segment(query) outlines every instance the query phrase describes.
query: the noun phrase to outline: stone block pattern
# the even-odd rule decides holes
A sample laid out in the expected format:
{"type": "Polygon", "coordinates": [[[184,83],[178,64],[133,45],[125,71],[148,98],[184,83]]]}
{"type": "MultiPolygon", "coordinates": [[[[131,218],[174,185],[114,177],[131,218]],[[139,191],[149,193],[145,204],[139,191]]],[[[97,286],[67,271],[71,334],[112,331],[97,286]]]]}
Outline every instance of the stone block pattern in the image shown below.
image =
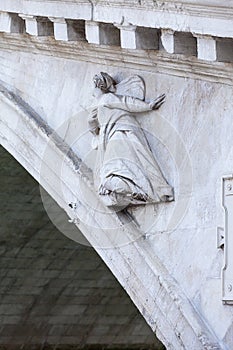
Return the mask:
{"type": "MultiPolygon", "coordinates": [[[[57,230],[49,219],[42,205],[38,184],[34,180],[4,149],[0,147],[1,166],[0,170],[1,192],[0,204],[1,208],[0,237],[0,349],[121,349],[163,349],[162,345],[156,338],[125,292],[94,250],[90,247],[84,246],[70,240],[57,230]]],[[[57,208],[59,215],[63,215],[61,209],[57,208]]]]}

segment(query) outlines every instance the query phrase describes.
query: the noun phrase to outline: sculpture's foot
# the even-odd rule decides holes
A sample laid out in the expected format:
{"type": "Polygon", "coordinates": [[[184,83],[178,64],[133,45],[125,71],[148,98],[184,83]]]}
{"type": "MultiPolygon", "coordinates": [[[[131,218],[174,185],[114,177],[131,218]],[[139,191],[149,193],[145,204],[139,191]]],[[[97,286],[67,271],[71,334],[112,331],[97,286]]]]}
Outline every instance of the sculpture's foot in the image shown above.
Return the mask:
{"type": "Polygon", "coordinates": [[[135,205],[147,203],[149,199],[147,194],[133,192],[135,193],[125,192],[119,192],[116,190],[110,190],[104,186],[102,184],[99,189],[99,195],[101,196],[101,200],[103,201],[106,206],[119,209],[120,208],[125,208],[129,205],[135,205]]]}
{"type": "Polygon", "coordinates": [[[133,193],[132,196],[132,198],[138,201],[147,202],[148,200],[148,196],[147,194],[139,193],[133,193]]]}

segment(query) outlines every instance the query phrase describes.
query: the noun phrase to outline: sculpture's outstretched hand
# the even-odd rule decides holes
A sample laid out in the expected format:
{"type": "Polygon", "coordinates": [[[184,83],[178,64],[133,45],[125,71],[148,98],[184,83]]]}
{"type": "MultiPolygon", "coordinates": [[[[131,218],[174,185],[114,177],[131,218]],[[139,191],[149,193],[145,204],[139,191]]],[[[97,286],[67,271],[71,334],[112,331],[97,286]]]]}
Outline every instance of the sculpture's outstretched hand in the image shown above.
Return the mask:
{"type": "Polygon", "coordinates": [[[150,102],[149,104],[151,109],[154,110],[159,109],[161,105],[165,102],[165,94],[163,94],[161,95],[155,99],[150,102]]]}

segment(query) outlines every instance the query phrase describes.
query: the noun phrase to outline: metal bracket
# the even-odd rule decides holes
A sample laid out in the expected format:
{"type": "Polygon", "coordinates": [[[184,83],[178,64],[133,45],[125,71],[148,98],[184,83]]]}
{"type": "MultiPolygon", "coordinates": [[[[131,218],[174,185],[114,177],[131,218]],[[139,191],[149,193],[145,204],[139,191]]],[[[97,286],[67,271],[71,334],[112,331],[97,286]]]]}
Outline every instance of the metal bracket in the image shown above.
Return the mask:
{"type": "Polygon", "coordinates": [[[222,202],[225,212],[225,226],[224,230],[225,234],[221,231],[221,228],[218,228],[218,245],[220,248],[224,246],[224,266],[222,270],[222,299],[224,304],[233,304],[233,175],[231,175],[222,177],[222,202]]]}

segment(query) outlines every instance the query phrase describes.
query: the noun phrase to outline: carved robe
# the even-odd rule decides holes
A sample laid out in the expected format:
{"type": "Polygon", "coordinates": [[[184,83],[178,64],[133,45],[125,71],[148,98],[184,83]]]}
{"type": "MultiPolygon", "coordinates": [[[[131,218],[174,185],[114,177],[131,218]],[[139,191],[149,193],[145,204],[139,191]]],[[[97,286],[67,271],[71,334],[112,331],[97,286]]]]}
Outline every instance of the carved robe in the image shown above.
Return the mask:
{"type": "Polygon", "coordinates": [[[99,134],[95,136],[97,152],[97,156],[95,174],[95,183],[98,191],[105,205],[112,207],[120,207],[150,203],[155,203],[173,200],[173,189],[166,181],[163,176],[146,139],[144,132],[135,118],[133,113],[145,112],[151,110],[148,103],[136,98],[128,96],[121,96],[111,93],[106,93],[100,98],[96,115],[88,123],[93,130],[94,125],[99,128],[99,134]]]}

